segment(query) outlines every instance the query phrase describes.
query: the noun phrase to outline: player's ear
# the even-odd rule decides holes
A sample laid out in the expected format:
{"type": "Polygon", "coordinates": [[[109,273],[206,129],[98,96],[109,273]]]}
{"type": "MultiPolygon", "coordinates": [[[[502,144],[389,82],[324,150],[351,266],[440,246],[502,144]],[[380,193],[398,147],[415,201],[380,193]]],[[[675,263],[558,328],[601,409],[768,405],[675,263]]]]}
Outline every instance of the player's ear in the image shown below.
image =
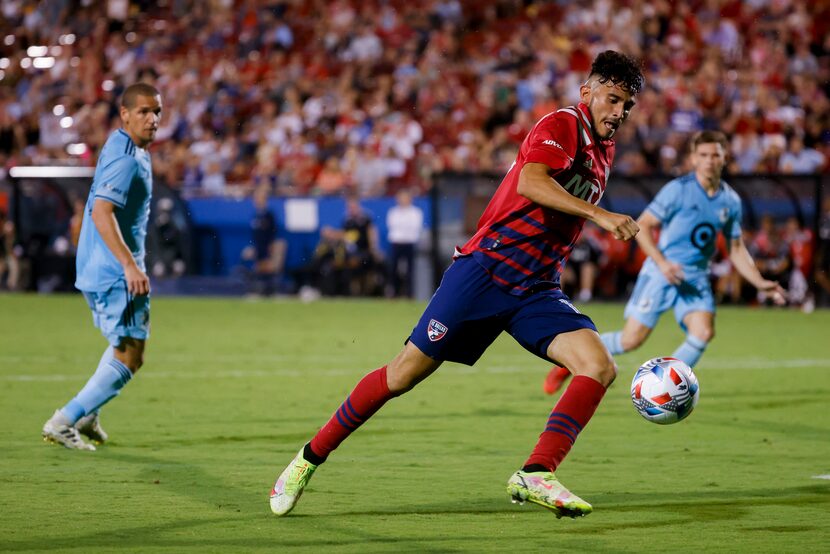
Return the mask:
{"type": "Polygon", "coordinates": [[[122,123],[127,123],[129,118],[129,111],[126,107],[122,105],[119,110],[120,120],[121,118],[122,123]]]}
{"type": "Polygon", "coordinates": [[[591,95],[592,88],[589,80],[580,86],[580,101],[585,104],[589,104],[591,95]]]}

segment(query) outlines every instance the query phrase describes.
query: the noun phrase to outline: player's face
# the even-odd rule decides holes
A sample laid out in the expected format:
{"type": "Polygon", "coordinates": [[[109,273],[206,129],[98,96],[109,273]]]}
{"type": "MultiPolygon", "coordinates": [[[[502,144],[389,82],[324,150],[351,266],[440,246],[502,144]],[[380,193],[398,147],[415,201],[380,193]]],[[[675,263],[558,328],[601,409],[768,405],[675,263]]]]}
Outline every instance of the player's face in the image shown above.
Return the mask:
{"type": "Polygon", "coordinates": [[[691,160],[695,173],[706,179],[719,179],[726,162],[726,154],[723,146],[719,143],[703,143],[698,145],[692,153],[691,160]]]}
{"type": "Polygon", "coordinates": [[[124,129],[130,136],[136,145],[143,148],[154,140],[157,132],[160,121],[162,108],[160,96],[149,96],[137,95],[133,106],[129,108],[122,106],[120,110],[120,114],[124,129]]]}
{"type": "Polygon", "coordinates": [[[591,114],[596,134],[603,139],[611,139],[617,130],[626,120],[635,104],[632,93],[609,81],[605,83],[590,82],[582,86],[580,90],[581,101],[587,105],[591,114]]]}

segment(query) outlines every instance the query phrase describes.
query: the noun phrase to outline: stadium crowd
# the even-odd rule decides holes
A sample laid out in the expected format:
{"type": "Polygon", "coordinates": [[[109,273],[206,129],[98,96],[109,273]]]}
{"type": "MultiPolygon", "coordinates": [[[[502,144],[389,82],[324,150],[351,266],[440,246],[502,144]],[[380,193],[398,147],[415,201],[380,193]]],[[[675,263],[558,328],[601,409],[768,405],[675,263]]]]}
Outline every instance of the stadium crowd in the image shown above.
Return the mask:
{"type": "Polygon", "coordinates": [[[110,129],[117,125],[117,97],[127,84],[144,79],[159,86],[165,100],[163,125],[153,152],[156,177],[190,193],[220,193],[239,184],[270,183],[277,194],[390,194],[403,186],[427,189],[435,172],[448,169],[503,172],[513,160],[517,146],[538,116],[575,101],[576,84],[597,52],[611,47],[643,58],[648,82],[629,123],[619,132],[615,171],[627,174],[676,173],[684,142],[693,130],[719,128],[731,135],[731,173],[774,172],[811,173],[827,171],[830,152],[830,3],[804,0],[691,0],[595,0],[591,2],[515,0],[432,0],[416,3],[399,0],[210,0],[110,0],[106,2],[4,0],[0,20],[0,167],[60,158],[91,166],[110,129]]]}
{"type": "MultiPolygon", "coordinates": [[[[164,120],[153,149],[155,178],[189,195],[245,194],[260,184],[274,194],[351,195],[366,197],[430,189],[434,173],[446,170],[504,173],[530,126],[543,114],[578,100],[572,95],[595,54],[611,47],[643,59],[648,82],[629,123],[618,132],[615,172],[632,175],[676,174],[684,170],[682,153],[687,136],[700,129],[722,129],[731,137],[730,173],[828,173],[830,165],[830,3],[805,0],[694,0],[686,3],[663,0],[596,0],[592,2],[513,0],[431,0],[415,3],[398,0],[165,0],[49,0],[4,0],[0,20],[0,168],[62,160],[91,167],[110,130],[118,125],[117,99],[126,85],[143,79],[163,90],[164,120]]],[[[571,292],[582,297],[619,295],[641,264],[636,249],[593,235],[585,263],[616,270],[622,282],[605,271],[571,292]]],[[[787,225],[746,237],[761,260],[768,250],[781,253],[811,281],[814,245],[809,232],[787,225]],[[798,249],[806,233],[810,246],[807,257],[798,249]]],[[[727,299],[740,299],[740,287],[726,267],[718,291],[727,299]]]]}

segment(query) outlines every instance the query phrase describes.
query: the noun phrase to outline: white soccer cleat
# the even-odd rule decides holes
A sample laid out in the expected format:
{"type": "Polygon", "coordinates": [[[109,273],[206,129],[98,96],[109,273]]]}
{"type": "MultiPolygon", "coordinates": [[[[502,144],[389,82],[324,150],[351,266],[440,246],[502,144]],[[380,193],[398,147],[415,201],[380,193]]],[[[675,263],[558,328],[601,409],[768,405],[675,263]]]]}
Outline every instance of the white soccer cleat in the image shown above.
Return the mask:
{"type": "Polygon", "coordinates": [[[95,412],[83,417],[76,422],[75,427],[80,433],[95,443],[101,444],[107,441],[108,435],[102,428],[100,424],[100,418],[98,413],[95,412]]]}
{"type": "Polygon", "coordinates": [[[279,476],[271,492],[270,499],[271,511],[278,516],[286,515],[293,509],[317,467],[303,458],[303,448],[301,448],[297,455],[279,476]]]}
{"type": "Polygon", "coordinates": [[[42,432],[43,439],[47,442],[59,444],[69,449],[96,451],[95,446],[84,441],[75,427],[70,424],[68,419],[58,409],[44,425],[42,432]]]}

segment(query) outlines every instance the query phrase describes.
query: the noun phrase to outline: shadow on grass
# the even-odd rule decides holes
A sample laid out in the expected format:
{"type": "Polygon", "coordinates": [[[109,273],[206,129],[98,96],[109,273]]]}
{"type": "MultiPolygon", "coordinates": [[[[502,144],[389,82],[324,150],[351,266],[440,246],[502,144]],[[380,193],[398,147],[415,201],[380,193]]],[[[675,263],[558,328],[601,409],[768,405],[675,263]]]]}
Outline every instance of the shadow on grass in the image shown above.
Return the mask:
{"type": "MultiPolygon", "coordinates": [[[[89,533],[70,533],[16,541],[0,539],[0,551],[20,551],[77,545],[83,550],[131,547],[147,550],[197,548],[242,549],[319,548],[382,547],[397,551],[442,552],[464,551],[466,545],[481,546],[482,535],[455,533],[451,536],[431,536],[401,537],[394,534],[398,527],[389,520],[422,516],[485,516],[478,524],[499,525],[500,535],[489,538],[491,546],[508,545],[512,541],[527,539],[527,528],[514,516],[529,516],[529,522],[537,523],[544,512],[534,505],[513,506],[506,497],[478,500],[467,498],[451,502],[401,506],[390,500],[387,509],[343,511],[325,514],[312,514],[299,511],[284,519],[277,519],[267,513],[263,495],[229,487],[222,479],[207,473],[200,466],[150,457],[119,454],[111,457],[127,464],[146,466],[142,473],[156,475],[158,466],[177,467],[191,479],[171,482],[168,486],[174,492],[214,506],[224,498],[238,504],[263,506],[262,512],[254,514],[247,510],[218,517],[184,518],[158,523],[113,528],[89,533]],[[237,529],[253,528],[259,536],[222,537],[229,526],[237,529]],[[170,536],[186,531],[187,537],[170,536]],[[194,488],[189,481],[199,482],[194,488]]],[[[606,494],[593,497],[598,512],[612,517],[598,515],[556,527],[556,533],[566,535],[602,535],[621,530],[665,528],[703,522],[736,522],[747,516],[753,507],[815,507],[830,503],[830,487],[814,485],[771,491],[767,489],[720,491],[704,491],[685,495],[681,501],[671,494],[606,494]],[[658,513],[662,517],[630,517],[627,513],[638,514],[658,513]]],[[[813,533],[823,525],[772,525],[768,527],[736,528],[736,532],[813,533]]],[[[459,532],[465,523],[459,521],[459,532]]]]}

